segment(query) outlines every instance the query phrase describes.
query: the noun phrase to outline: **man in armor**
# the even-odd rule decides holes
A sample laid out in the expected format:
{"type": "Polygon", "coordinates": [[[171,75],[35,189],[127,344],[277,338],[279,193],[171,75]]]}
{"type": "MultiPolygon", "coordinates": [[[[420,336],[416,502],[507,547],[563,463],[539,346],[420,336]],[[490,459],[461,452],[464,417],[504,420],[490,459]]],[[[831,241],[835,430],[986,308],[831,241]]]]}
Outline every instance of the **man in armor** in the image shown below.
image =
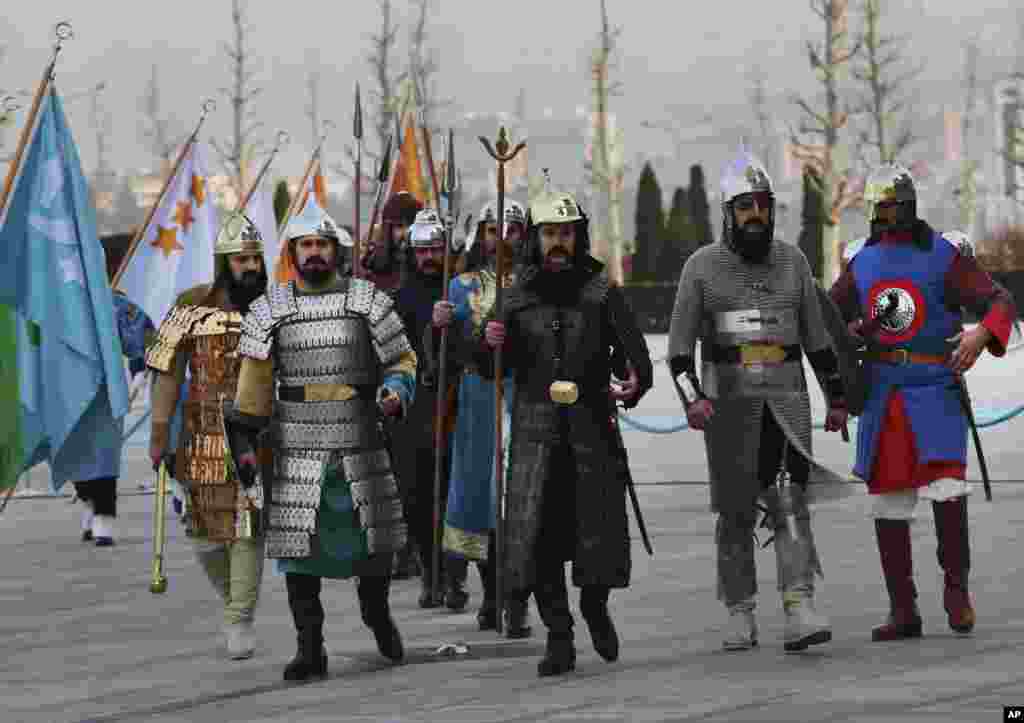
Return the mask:
{"type": "Polygon", "coordinates": [[[289,224],[284,237],[299,278],[285,284],[273,284],[252,305],[243,322],[239,352],[243,360],[231,426],[242,477],[255,476],[255,437],[268,426],[274,441],[275,465],[270,486],[266,540],[267,556],[278,560],[278,570],[285,574],[289,603],[297,632],[298,652],[284,670],[284,680],[299,681],[327,675],[327,658],[323,635],[324,611],[320,600],[321,580],[358,578],[357,591],[363,621],[373,631],[380,654],[396,662],[404,657],[403,644],[388,607],[392,554],[406,545],[407,531],[383,432],[382,416],[403,416],[413,399],[417,362],[391,298],[368,280],[339,277],[336,265],[340,251],[337,225],[323,210],[311,204],[289,224]]]}
{"type": "Polygon", "coordinates": [[[950,628],[961,634],[973,630],[975,614],[968,591],[970,560],[967,507],[970,485],[965,481],[968,422],[962,405],[970,404],[962,378],[985,349],[996,356],[1003,356],[1017,312],[1012,297],[979,267],[962,233],[940,234],[917,216],[915,183],[907,168],[887,163],[870,175],[864,191],[872,233],[829,292],[856,342],[867,347],[862,355],[867,397],[859,423],[854,474],[867,482],[883,574],[891,602],[888,620],[872,631],[872,640],[883,641],[921,637],[922,623],[916,600],[909,524],[919,499],[932,501],[939,562],[944,572],[943,600],[950,628]],[[965,330],[963,322],[964,307],[982,320],[977,326],[965,330]]]}
{"type": "Polygon", "coordinates": [[[363,267],[367,273],[366,277],[378,287],[392,294],[396,292],[402,280],[401,268],[407,251],[409,227],[414,223],[416,215],[423,209],[422,205],[413,195],[405,190],[394,195],[386,202],[381,210],[380,224],[377,228],[373,238],[368,239],[366,251],[363,257],[363,267]]]}
{"type": "Polygon", "coordinates": [[[625,488],[631,481],[615,423],[616,400],[631,409],[653,384],[652,364],[646,344],[619,288],[610,286],[601,263],[589,255],[588,219],[571,194],[548,190],[531,203],[521,278],[508,294],[502,317],[487,322],[484,335],[487,347],[479,346],[478,363],[484,377],[494,378],[493,357],[488,348],[503,348],[503,364],[515,380],[505,509],[507,541],[503,570],[505,587],[521,597],[532,591],[548,633],[545,655],[537,667],[540,676],[565,674],[575,668],[574,626],[565,579],[565,562],[572,561],[572,582],[581,589],[579,606],[598,654],[609,662],[619,658],[619,639],[607,607],[610,590],[629,586],[631,563],[625,488]],[[612,371],[624,384],[612,384],[612,371]]]}
{"type": "Polygon", "coordinates": [[[226,219],[215,242],[215,277],[213,283],[190,288],[179,296],[161,326],[157,342],[149,349],[145,363],[155,372],[152,393],[152,423],[149,452],[154,469],[174,456],[174,475],[187,491],[186,533],[193,539],[195,553],[213,587],[224,602],[224,621],[229,653],[234,660],[252,656],[254,645],[252,626],[262,580],[264,550],[258,523],[259,488],[241,485],[225,462],[223,404],[234,399],[240,366],[238,352],[242,320],[252,301],[267,288],[262,239],[257,228],[244,214],[236,213],[226,219]],[[177,450],[169,450],[170,428],[186,373],[190,374],[177,450]]]}
{"type": "MultiPolygon", "coordinates": [[[[499,233],[496,201],[490,201],[481,210],[475,229],[466,244],[466,270],[450,282],[449,301],[434,304],[433,333],[436,342],[443,327],[450,327],[449,350],[453,365],[460,368],[456,419],[451,441],[451,473],[443,537],[448,568],[446,600],[451,608],[459,609],[467,604],[468,596],[463,587],[469,560],[476,561],[483,587],[484,598],[477,617],[480,630],[496,629],[498,615],[495,592],[495,532],[497,508],[494,492],[495,395],[494,382],[481,376],[475,359],[486,318],[491,313],[496,296],[497,281],[495,265],[499,233]]],[[[504,237],[508,257],[518,255],[526,228],[526,210],[517,202],[506,199],[504,213],[504,237]]],[[[525,638],[533,633],[527,621],[528,597],[511,593],[506,600],[507,638],[525,638]]],[[[514,387],[512,377],[504,379],[504,398],[511,404],[514,387]]],[[[515,279],[515,270],[507,273],[504,286],[509,287],[515,279]]]]}
{"type": "Polygon", "coordinates": [[[845,480],[815,463],[812,456],[810,405],[801,355],[806,354],[823,386],[828,404],[826,430],[839,431],[846,426],[844,387],[824,323],[816,284],[805,257],[797,246],[774,241],[774,194],[770,178],[759,160],[744,151],[728,164],[721,181],[724,225],[722,240],[695,251],[682,270],[670,329],[668,363],[691,428],[704,432],[711,485],[711,507],[716,514],[717,594],[730,613],[724,648],[743,651],[757,645],[758,633],[754,614],[757,588],[754,547],[759,498],[774,535],[778,579],[785,615],[784,650],[796,652],[832,639],[829,624],[814,608],[814,575],[822,573],[810,523],[809,502],[845,488],[845,480]],[[702,380],[698,380],[694,353],[697,340],[701,340],[702,380]]]}
{"type": "MultiPolygon", "coordinates": [[[[406,418],[394,426],[392,434],[395,472],[402,492],[405,511],[411,537],[419,550],[422,563],[422,590],[419,600],[420,608],[435,608],[445,601],[433,597],[431,588],[434,539],[433,526],[435,466],[437,453],[446,456],[446,449],[435,450],[435,419],[438,369],[436,363],[426,364],[425,360],[437,360],[436,348],[427,348],[424,344],[438,342],[428,331],[434,304],[442,297],[444,278],[443,270],[446,239],[446,230],[436,210],[428,208],[418,213],[408,232],[410,251],[406,279],[395,295],[395,309],[401,318],[418,360],[417,394],[406,418]]],[[[442,462],[441,500],[447,495],[447,465],[442,462]]],[[[449,597],[448,605],[460,611],[467,602],[449,597]]]]}

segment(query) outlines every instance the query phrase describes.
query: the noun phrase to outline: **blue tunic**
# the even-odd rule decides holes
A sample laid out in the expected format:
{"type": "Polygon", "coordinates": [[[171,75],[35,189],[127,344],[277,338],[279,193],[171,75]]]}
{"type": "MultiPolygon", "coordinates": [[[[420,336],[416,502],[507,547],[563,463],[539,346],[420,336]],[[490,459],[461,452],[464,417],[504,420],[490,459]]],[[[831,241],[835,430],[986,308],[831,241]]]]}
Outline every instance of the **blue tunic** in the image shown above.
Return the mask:
{"type": "MultiPolygon", "coordinates": [[[[853,259],[850,267],[856,283],[860,303],[866,318],[873,317],[876,304],[890,292],[895,291],[900,297],[899,310],[891,322],[883,326],[877,337],[881,350],[900,350],[942,357],[950,350],[948,340],[961,330],[960,311],[947,308],[945,277],[957,254],[956,248],[939,234],[934,233],[930,249],[923,249],[911,243],[877,243],[865,246],[853,259]]],[[[962,412],[953,371],[947,365],[914,363],[902,364],[872,363],[867,366],[868,399],[858,425],[857,456],[854,473],[863,479],[870,479],[890,393],[898,390],[902,397],[913,434],[919,463],[940,462],[966,462],[967,422],[962,412]]]]}
{"type": "MultiPolygon", "coordinates": [[[[489,533],[496,528],[496,498],[494,469],[495,451],[495,383],[485,380],[470,367],[463,372],[459,387],[456,424],[450,441],[451,459],[450,480],[442,547],[453,556],[476,560],[486,560],[489,533]]],[[[454,328],[467,339],[478,338],[482,324],[493,306],[496,277],[491,271],[467,272],[452,280],[449,289],[449,300],[454,306],[454,328]]],[[[506,416],[511,407],[514,384],[509,376],[504,381],[504,397],[506,401],[506,416]]],[[[504,427],[504,441],[507,449],[510,427],[507,415],[504,427]]]]}

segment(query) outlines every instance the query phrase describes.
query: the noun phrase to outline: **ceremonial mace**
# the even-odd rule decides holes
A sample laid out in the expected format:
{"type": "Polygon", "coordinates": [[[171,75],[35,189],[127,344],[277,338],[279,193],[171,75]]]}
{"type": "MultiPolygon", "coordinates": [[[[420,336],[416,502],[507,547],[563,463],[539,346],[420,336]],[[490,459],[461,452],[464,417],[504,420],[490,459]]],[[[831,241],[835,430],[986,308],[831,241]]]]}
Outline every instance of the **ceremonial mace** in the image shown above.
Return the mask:
{"type": "MultiPolygon", "coordinates": [[[[435,458],[434,481],[433,535],[431,581],[431,596],[436,600],[439,596],[439,572],[442,542],[441,525],[441,484],[446,456],[442,451],[446,450],[445,429],[445,411],[447,396],[447,364],[448,326],[442,327],[439,348],[437,387],[435,414],[435,458]]],[[[445,218],[445,245],[443,267],[442,301],[447,303],[451,269],[451,255],[455,243],[454,230],[459,214],[459,186],[455,170],[453,130],[449,129],[446,165],[441,194],[447,198],[447,212],[445,218]]]]}
{"type": "MultiPolygon", "coordinates": [[[[497,505],[496,538],[495,582],[495,593],[497,613],[496,631],[500,636],[503,631],[504,599],[503,579],[504,575],[504,531],[505,495],[503,453],[503,368],[502,347],[494,348],[494,358],[496,415],[495,424],[495,472],[497,505]]],[[[504,265],[504,217],[505,165],[527,146],[522,141],[509,152],[510,144],[505,126],[501,126],[496,142],[493,146],[486,137],[479,137],[487,152],[497,163],[497,225],[498,235],[496,253],[496,293],[493,316],[496,320],[504,322],[503,311],[504,265]]]]}

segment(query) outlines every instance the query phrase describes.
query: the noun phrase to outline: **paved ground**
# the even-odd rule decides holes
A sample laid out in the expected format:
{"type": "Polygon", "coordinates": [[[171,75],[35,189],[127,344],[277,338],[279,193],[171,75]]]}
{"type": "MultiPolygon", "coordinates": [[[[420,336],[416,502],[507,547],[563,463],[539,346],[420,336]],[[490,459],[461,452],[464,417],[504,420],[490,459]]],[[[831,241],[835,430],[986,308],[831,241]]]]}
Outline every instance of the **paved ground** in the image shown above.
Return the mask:
{"type": "MultiPolygon", "coordinates": [[[[860,494],[816,508],[814,523],[827,576],[819,590],[820,607],[833,621],[835,641],[812,654],[784,655],[780,643],[782,621],[771,549],[759,552],[762,648],[748,654],[719,651],[723,611],[715,599],[712,550],[713,518],[708,512],[702,442],[695,432],[660,436],[631,432],[626,437],[656,553],[651,559],[634,540],[634,587],[613,594],[612,611],[623,641],[622,660],[607,665],[593,651],[584,625],[577,629],[578,671],[557,683],[535,677],[543,640],[503,641],[474,629],[480,584],[472,574],[473,601],[464,615],[416,608],[417,582],[395,582],[392,607],[409,651],[406,664],[386,666],[359,620],[353,584],[341,581],[324,586],[331,675],[325,682],[295,688],[280,682],[281,670],[296,645],[282,579],[268,567],[256,626],[262,641],[253,660],[231,663],[220,648],[218,607],[178,525],[171,524],[167,551],[170,588],[162,597],[149,593],[153,495],[130,494],[147,476],[141,448],[130,449],[120,503],[118,546],[102,550],[77,542],[78,507],[61,498],[15,498],[0,519],[4,563],[0,580],[0,722],[171,721],[673,721],[998,721],[1004,705],[1024,703],[1024,566],[1018,557],[1016,526],[1024,521],[1020,420],[983,431],[995,483],[995,504],[972,497],[973,585],[980,621],[972,638],[956,638],[945,625],[930,510],[922,507],[914,531],[916,568],[927,637],[914,643],[871,644],[868,630],[884,616],[886,605],[865,495],[860,494]],[[465,641],[471,655],[452,659],[432,655],[441,642],[465,641]]],[[[1000,366],[986,361],[971,375],[979,403],[999,408],[1024,401],[1024,390],[1016,383],[1024,355],[1000,366]]],[[[679,414],[667,377],[660,367],[657,388],[635,413],[650,420],[679,414]]],[[[837,469],[848,469],[852,447],[816,434],[820,455],[837,469]]],[[[662,339],[651,339],[656,355],[662,339]]]]}

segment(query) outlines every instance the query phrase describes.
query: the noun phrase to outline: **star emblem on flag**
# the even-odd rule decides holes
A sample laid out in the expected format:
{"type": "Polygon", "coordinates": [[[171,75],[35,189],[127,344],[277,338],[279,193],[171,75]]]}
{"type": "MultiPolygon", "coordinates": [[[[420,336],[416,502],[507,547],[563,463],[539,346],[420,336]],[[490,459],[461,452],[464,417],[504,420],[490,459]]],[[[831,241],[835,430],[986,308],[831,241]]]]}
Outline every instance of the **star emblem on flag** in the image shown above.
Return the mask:
{"type": "Polygon", "coordinates": [[[187,201],[178,201],[174,219],[187,234],[195,219],[192,210],[192,203],[187,201]]]}
{"type": "Polygon", "coordinates": [[[198,175],[192,175],[191,188],[191,195],[196,201],[198,207],[202,207],[206,197],[206,179],[198,175]]]}
{"type": "Polygon", "coordinates": [[[185,250],[180,244],[177,239],[177,227],[166,228],[162,226],[158,226],[158,230],[157,237],[153,240],[152,245],[163,252],[165,258],[169,258],[172,253],[177,250],[185,250]]]}

